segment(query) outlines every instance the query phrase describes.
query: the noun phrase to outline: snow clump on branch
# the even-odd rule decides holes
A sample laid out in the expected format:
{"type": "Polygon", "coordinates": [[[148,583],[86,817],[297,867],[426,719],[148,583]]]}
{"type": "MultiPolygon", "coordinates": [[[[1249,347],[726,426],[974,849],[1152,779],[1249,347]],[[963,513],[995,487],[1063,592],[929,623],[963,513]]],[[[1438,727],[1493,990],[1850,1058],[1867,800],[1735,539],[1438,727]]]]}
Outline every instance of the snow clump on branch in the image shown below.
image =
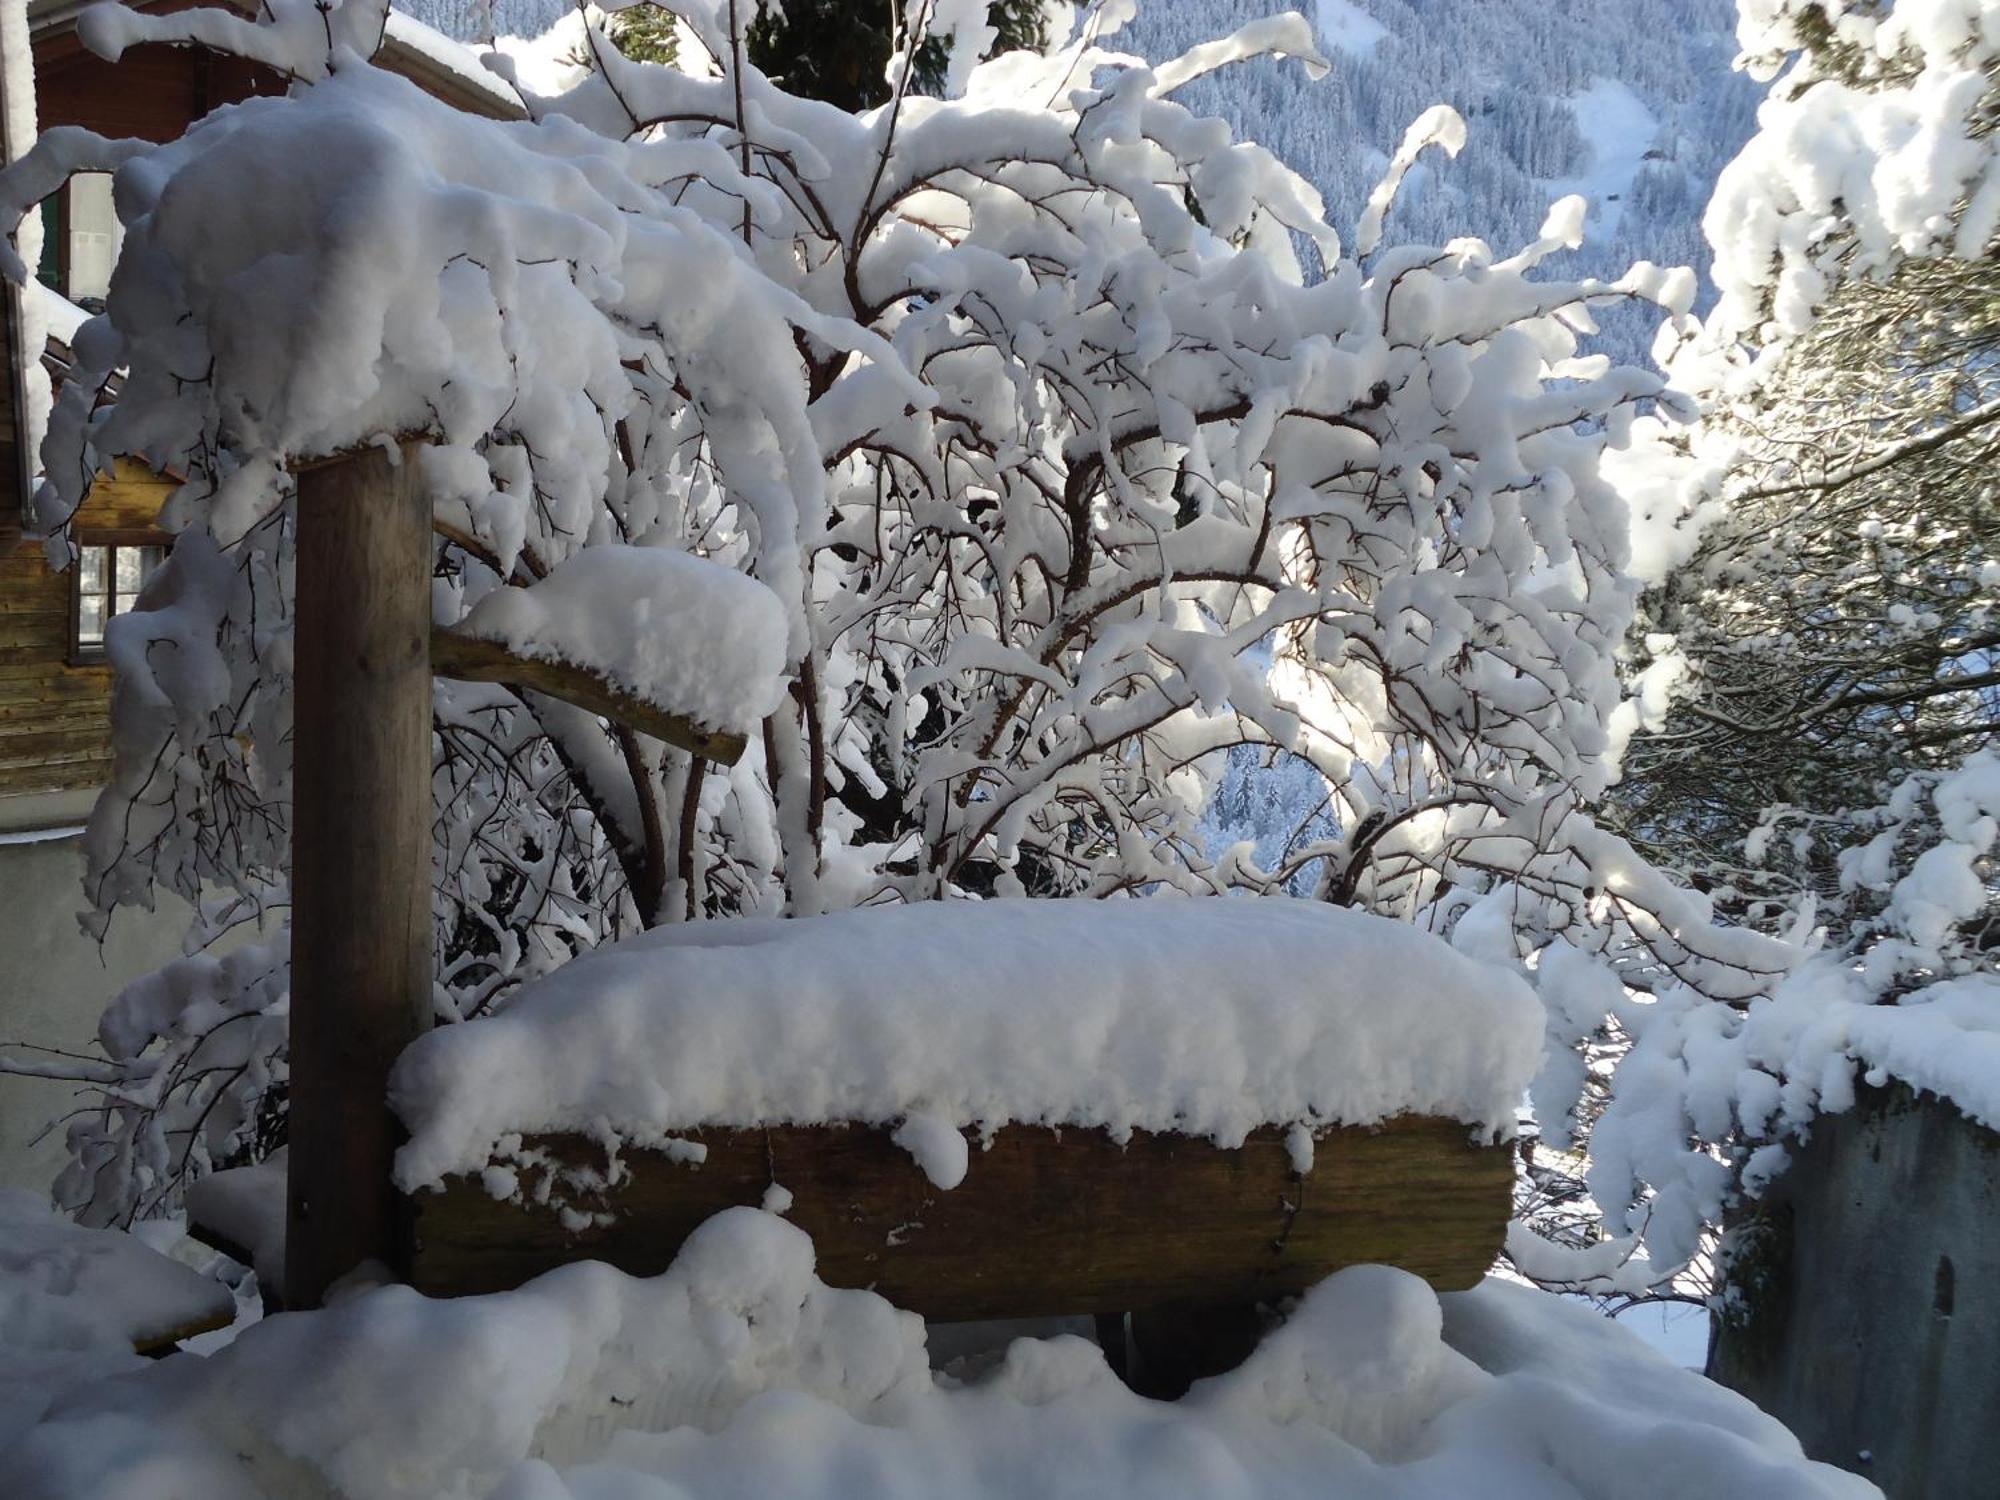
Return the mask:
{"type": "MultiPolygon", "coordinates": [[[[1174,98],[1179,85],[1229,61],[1275,51],[1320,67],[1306,21],[1277,16],[1157,68],[1109,46],[1128,7],[1098,6],[1047,51],[987,59],[945,100],[909,95],[858,116],[788,94],[740,56],[713,6],[678,7],[689,44],[673,67],[622,57],[588,10],[564,29],[585,65],[554,70],[494,56],[522,85],[529,122],[467,117],[365,63],[381,0],[345,0],[317,32],[286,5],[255,21],[198,10],[93,21],[94,45],[176,39],[234,48],[294,78],[291,93],[221,111],[163,148],[55,132],[0,181],[0,218],[11,224],[71,170],[113,166],[126,244],[103,317],[85,328],[48,444],[44,520],[56,529],[106,462],[125,453],[188,476],[167,515],[183,537],[161,581],[129,627],[214,652],[200,695],[159,677],[118,720],[115,780],[92,824],[91,881],[101,907],[218,886],[258,911],[282,904],[288,824],[289,469],[362,443],[422,436],[436,511],[439,625],[604,543],[680,549],[755,576],[782,599],[790,687],[742,763],[727,770],[544,700],[446,682],[437,688],[439,1016],[497,1008],[521,981],[634,926],[939,897],[1269,891],[1315,869],[1325,898],[1447,930],[1482,903],[1507,914],[1506,961],[1560,942],[1622,983],[1745,997],[1769,987],[1796,955],[1771,939],[1715,927],[1708,907],[1593,824],[1587,809],[1616,771],[1619,647],[1633,610],[1627,504],[1602,467],[1640,409],[1675,405],[1658,378],[1587,354],[1593,306],[1645,299],[1683,317],[1692,281],[1644,264],[1615,282],[1545,276],[1542,264],[1580,234],[1578,205],[1558,203],[1537,241],[1508,255],[1477,241],[1378,247],[1377,214],[1344,246],[1304,179],[1174,98]],[[1298,757],[1322,777],[1337,833],[1267,869],[1205,851],[1198,822],[1232,746],[1298,757]],[[206,609],[200,632],[161,616],[206,609]]],[[[1463,138],[1462,121],[1430,111],[1397,160],[1463,138]]],[[[1556,1018],[1551,1059],[1578,1044],[1556,1018]]]]}

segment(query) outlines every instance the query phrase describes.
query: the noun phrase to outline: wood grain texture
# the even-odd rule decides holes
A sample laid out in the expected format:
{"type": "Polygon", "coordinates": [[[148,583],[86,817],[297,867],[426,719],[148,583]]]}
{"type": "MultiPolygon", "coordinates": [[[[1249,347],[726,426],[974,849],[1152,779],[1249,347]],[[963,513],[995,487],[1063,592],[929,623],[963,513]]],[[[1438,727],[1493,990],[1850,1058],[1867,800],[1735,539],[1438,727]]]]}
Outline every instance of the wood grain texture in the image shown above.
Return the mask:
{"type": "Polygon", "coordinates": [[[709,729],[663,705],[638,697],[597,672],[573,664],[530,659],[515,654],[503,645],[445,629],[434,629],[431,638],[431,663],[436,675],[469,681],[493,682],[546,694],[722,765],[734,765],[746,747],[745,735],[709,729]]]}
{"type": "MultiPolygon", "coordinates": [[[[1498,1254],[1510,1208],[1513,1168],[1508,1147],[1475,1145],[1461,1122],[1408,1116],[1375,1128],[1337,1128],[1320,1137],[1311,1174],[1293,1173],[1280,1128],[1258,1130],[1236,1151],[1179,1135],[1138,1134],[1123,1148],[1101,1131],[1006,1126],[983,1152],[975,1140],[968,1178],[950,1193],[937,1190],[883,1128],[823,1126],[689,1132],[709,1150],[703,1165],[676,1164],[657,1152],[626,1152],[630,1178],[599,1205],[616,1216],[612,1224],[570,1234],[550,1209],[495,1202],[474,1179],[452,1178],[442,1193],[417,1196],[412,1280],[424,1292],[458,1294],[504,1289],[570,1260],[599,1259],[641,1276],[664,1271],[687,1234],[717,1210],[757,1203],[774,1180],[795,1195],[787,1217],[815,1238],[820,1278],[832,1285],[869,1288],[933,1320],[1108,1312],[1183,1303],[1249,1302],[1300,1292],[1341,1267],[1370,1261],[1397,1265],[1446,1290],[1474,1285],[1498,1254]]],[[[603,1167],[603,1149],[582,1137],[552,1136],[530,1141],[568,1163],[603,1167]]]]}
{"type": "MultiPolygon", "coordinates": [[[[96,787],[106,781],[110,767],[110,669],[103,663],[71,660],[71,574],[50,568],[39,543],[29,541],[0,557],[0,796],[39,794],[96,787]]],[[[172,492],[175,482],[123,458],[109,475],[100,476],[75,519],[78,540],[116,536],[122,541],[165,544],[169,539],[153,530],[161,505],[172,492]]]]}
{"type": "Polygon", "coordinates": [[[236,1317],[233,1302],[229,1307],[193,1320],[133,1337],[133,1349],[136,1354],[152,1357],[162,1357],[174,1353],[180,1341],[229,1327],[236,1317]]]}
{"type": "Polygon", "coordinates": [[[431,824],[430,515],[411,443],[396,464],[377,448],[299,474],[297,512],[288,1223],[285,1301],[292,1308],[315,1307],[329,1284],[368,1259],[399,1267],[405,1242],[402,1201],[389,1180],[399,1128],[387,1105],[388,1071],[403,1048],[429,1024],[431,1000],[430,828],[431,824]]]}

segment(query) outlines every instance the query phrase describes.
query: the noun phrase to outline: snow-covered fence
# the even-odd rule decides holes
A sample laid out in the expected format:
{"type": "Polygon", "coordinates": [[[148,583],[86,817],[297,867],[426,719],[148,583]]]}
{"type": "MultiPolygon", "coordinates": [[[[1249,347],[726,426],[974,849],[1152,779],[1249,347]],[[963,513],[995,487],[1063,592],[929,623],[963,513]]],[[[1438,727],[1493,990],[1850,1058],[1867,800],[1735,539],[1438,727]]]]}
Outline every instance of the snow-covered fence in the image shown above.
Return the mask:
{"type": "Polygon", "coordinates": [[[289,1167],[284,1301],[311,1307],[340,1276],[371,1259],[400,1271],[409,1265],[408,1218],[391,1173],[400,1130],[386,1103],[391,1065],[431,1021],[431,732],[433,668],[564,698],[727,765],[744,751],[746,722],[773,694],[783,624],[773,595],[727,569],[679,554],[606,547],[578,557],[580,583],[557,574],[527,588],[496,590],[456,633],[431,627],[432,499],[424,480],[420,442],[372,447],[307,467],[298,475],[294,709],[289,1167]],[[595,584],[640,609],[639,629],[591,630],[595,584]],[[718,639],[677,640],[677,625],[718,639]]]}
{"type": "Polygon", "coordinates": [[[964,1184],[943,1190],[897,1140],[903,1126],[827,1125],[691,1131],[681,1139],[702,1152],[698,1165],[681,1149],[621,1151],[609,1164],[602,1144],[582,1135],[525,1137],[522,1152],[569,1182],[595,1174],[618,1183],[564,1213],[496,1200],[477,1176],[453,1176],[442,1194],[415,1197],[412,1285],[441,1296],[507,1290],[572,1260],[601,1260],[635,1275],[660,1274],[700,1223],[729,1207],[764,1205],[782,1187],[787,1216],[814,1237],[818,1274],[830,1285],[868,1288],[934,1321],[1099,1314],[1184,1305],[1247,1306],[1300,1294],[1345,1265],[1393,1264],[1446,1291],[1476,1286],[1499,1255],[1511,1200],[1514,1154],[1508,1145],[1477,1142],[1460,1122],[1407,1115],[1378,1125],[1321,1127],[1302,1171],[1290,1128],[1263,1126],[1232,1148],[1180,1134],[1136,1133],[1122,1143],[1103,1130],[1008,1125],[968,1144],[972,1162],[964,1184]]]}

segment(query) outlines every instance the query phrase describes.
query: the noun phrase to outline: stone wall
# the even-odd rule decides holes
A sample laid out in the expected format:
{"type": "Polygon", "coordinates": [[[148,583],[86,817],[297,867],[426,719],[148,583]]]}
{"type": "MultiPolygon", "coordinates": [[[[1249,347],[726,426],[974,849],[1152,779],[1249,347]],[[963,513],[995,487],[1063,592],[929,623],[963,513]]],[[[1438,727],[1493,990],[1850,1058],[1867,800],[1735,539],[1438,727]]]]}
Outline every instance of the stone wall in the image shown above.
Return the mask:
{"type": "MultiPolygon", "coordinates": [[[[102,948],[79,931],[75,915],[84,905],[80,843],[76,835],[58,830],[37,834],[0,832],[0,1041],[88,1052],[103,1006],[124,984],[178,955],[189,912],[175,898],[162,895],[158,912],[124,909],[114,917],[102,948]]],[[[37,1139],[46,1124],[74,1106],[74,1084],[0,1074],[0,1186],[45,1192],[67,1159],[61,1127],[37,1139]]]]}

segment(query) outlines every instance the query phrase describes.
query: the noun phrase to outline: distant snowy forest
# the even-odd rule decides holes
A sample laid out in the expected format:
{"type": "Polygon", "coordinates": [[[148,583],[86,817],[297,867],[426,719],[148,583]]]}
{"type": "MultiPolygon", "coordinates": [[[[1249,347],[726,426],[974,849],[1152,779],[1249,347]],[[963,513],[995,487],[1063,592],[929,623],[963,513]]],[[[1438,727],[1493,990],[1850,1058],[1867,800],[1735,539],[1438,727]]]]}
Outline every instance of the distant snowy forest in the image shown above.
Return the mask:
{"type": "MultiPolygon", "coordinates": [[[[1230,119],[1238,138],[1260,142],[1312,179],[1326,197],[1332,224],[1349,231],[1405,129],[1430,104],[1451,103],[1472,127],[1468,145],[1455,161],[1429,154],[1411,172],[1386,223],[1385,244],[1438,243],[1472,232],[1505,253],[1533,238],[1553,198],[1582,192],[1591,204],[1585,247],[1551,263],[1553,273],[1616,276],[1635,260],[1692,265],[1703,274],[1702,309],[1712,297],[1700,221],[1717,173],[1749,137],[1762,88],[1732,68],[1734,0],[1316,0],[1176,0],[1145,6],[1117,42],[1158,61],[1278,10],[1310,9],[1334,71],[1315,83],[1297,65],[1265,58],[1201,79],[1185,96],[1190,107],[1230,119]]],[[[459,39],[538,33],[571,8],[561,0],[406,0],[398,7],[459,39]]],[[[1658,316],[1650,307],[1607,313],[1602,350],[1621,362],[1644,363],[1658,316]]]]}
{"type": "MultiPolygon", "coordinates": [[[[1116,44],[1158,61],[1280,10],[1309,9],[1333,71],[1315,82],[1294,62],[1265,57],[1230,67],[1190,85],[1182,96],[1191,109],[1228,118],[1238,139],[1257,141],[1310,178],[1325,196],[1329,221],[1349,237],[1403,132],[1430,105],[1448,102],[1469,122],[1469,140],[1456,159],[1426,152],[1406,178],[1386,221],[1383,244],[1443,243],[1470,232],[1504,255],[1534,239],[1554,198],[1580,192],[1590,202],[1583,247],[1550,258],[1551,274],[1616,278],[1634,261],[1693,266],[1700,275],[1699,312],[1714,301],[1700,219],[1718,173],[1750,137],[1763,87],[1733,68],[1735,0],[1316,0],[1175,0],[1143,6],[1116,44]]],[[[1212,854],[1242,841],[1265,869],[1281,863],[1284,851],[1338,835],[1323,777],[1292,757],[1238,747],[1208,815],[1205,833],[1212,854]]],[[[564,0],[399,0],[399,7],[458,39],[537,34],[571,8],[564,0]]],[[[1618,362],[1646,365],[1660,313],[1642,302],[1601,312],[1602,333],[1589,346],[1618,362]]],[[[1295,894],[1310,894],[1315,872],[1309,869],[1290,882],[1295,894]]]]}

